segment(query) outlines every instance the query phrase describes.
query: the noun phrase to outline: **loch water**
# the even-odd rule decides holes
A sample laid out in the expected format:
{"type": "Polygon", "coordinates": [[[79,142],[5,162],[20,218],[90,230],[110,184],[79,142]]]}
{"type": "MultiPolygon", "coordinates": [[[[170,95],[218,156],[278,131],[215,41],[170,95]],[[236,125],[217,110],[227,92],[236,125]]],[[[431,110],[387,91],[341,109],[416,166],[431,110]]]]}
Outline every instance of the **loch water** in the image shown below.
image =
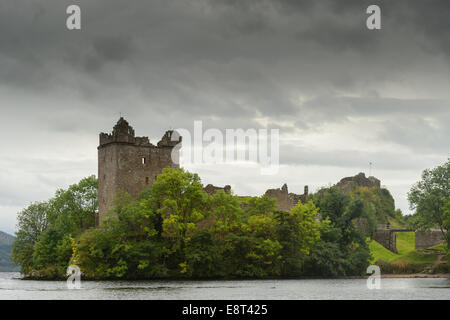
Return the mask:
{"type": "Polygon", "coordinates": [[[309,300],[322,299],[354,299],[358,300],[423,299],[430,300],[441,299],[450,300],[450,279],[446,278],[381,278],[381,289],[368,289],[366,279],[313,279],[291,280],[277,280],[181,281],[81,281],[81,289],[69,289],[65,281],[46,281],[22,280],[19,273],[0,272],[0,299],[83,299],[93,300],[100,299],[137,299],[160,300],[170,299],[193,300],[245,300],[255,299],[260,300],[273,299],[277,300],[292,299],[305,299],[309,300]]]}

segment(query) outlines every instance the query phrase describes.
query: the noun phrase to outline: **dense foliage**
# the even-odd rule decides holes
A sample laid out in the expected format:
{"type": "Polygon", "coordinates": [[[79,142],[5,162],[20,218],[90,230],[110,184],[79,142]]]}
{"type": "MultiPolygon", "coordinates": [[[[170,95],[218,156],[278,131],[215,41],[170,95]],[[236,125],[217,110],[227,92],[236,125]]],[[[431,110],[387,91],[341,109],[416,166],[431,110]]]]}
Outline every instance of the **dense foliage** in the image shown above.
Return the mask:
{"type": "Polygon", "coordinates": [[[63,277],[68,264],[78,264],[86,278],[97,279],[206,278],[246,278],[357,275],[364,274],[371,258],[366,238],[373,232],[374,206],[357,194],[350,196],[335,188],[323,189],[304,203],[299,203],[288,212],[276,210],[276,201],[265,196],[241,198],[218,190],[213,196],[205,192],[198,175],[179,169],[166,169],[158,177],[150,189],[143,192],[138,199],[132,200],[128,194],[119,192],[106,220],[99,227],[95,227],[97,204],[96,192],[97,184],[95,177],[90,177],[66,190],[59,190],[49,202],[32,204],[20,213],[17,237],[13,251],[14,262],[20,264],[22,273],[29,276],[47,278],[63,277]],[[356,228],[357,221],[365,225],[366,229],[356,228]]]}
{"type": "Polygon", "coordinates": [[[11,254],[12,260],[21,267],[21,272],[26,275],[33,275],[52,278],[64,275],[72,254],[72,245],[73,239],[84,231],[95,226],[97,206],[97,180],[95,176],[91,176],[82,180],[78,184],[70,186],[67,190],[58,190],[53,198],[47,202],[33,203],[18,214],[18,230],[11,254]]]}
{"type": "Polygon", "coordinates": [[[309,275],[315,275],[319,272],[320,275],[328,276],[349,275],[358,275],[364,273],[368,265],[368,261],[371,259],[370,250],[368,246],[367,239],[373,232],[374,223],[373,210],[372,206],[361,198],[356,198],[352,199],[336,187],[319,190],[314,196],[314,202],[316,206],[320,208],[320,214],[323,221],[330,222],[321,229],[321,241],[316,243],[311,250],[311,254],[306,258],[305,265],[305,273],[309,275]],[[358,223],[369,227],[365,228],[356,228],[358,223]]]}
{"type": "Polygon", "coordinates": [[[408,199],[410,203],[411,209],[415,210],[414,216],[409,219],[408,223],[414,227],[425,231],[433,227],[439,228],[450,244],[450,238],[449,234],[450,226],[450,158],[445,164],[432,169],[427,169],[423,171],[421,180],[412,187],[408,195],[408,199]]]}
{"type": "Polygon", "coordinates": [[[366,213],[370,214],[367,217],[370,221],[372,225],[368,226],[373,230],[376,223],[385,224],[393,222],[399,224],[403,224],[403,217],[400,209],[396,210],[394,200],[388,189],[384,188],[374,187],[357,186],[348,193],[352,199],[360,198],[364,200],[366,206],[368,206],[366,213]],[[371,210],[371,213],[367,212],[371,210]]]}

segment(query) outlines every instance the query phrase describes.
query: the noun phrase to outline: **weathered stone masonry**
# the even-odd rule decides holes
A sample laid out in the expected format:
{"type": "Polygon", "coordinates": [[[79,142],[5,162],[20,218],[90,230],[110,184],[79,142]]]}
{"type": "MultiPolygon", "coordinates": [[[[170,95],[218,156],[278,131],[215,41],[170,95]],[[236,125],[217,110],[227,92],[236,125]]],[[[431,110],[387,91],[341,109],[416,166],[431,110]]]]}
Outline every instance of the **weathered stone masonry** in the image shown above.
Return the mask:
{"type": "Polygon", "coordinates": [[[379,243],[384,247],[389,250],[395,253],[398,253],[396,246],[396,233],[391,231],[392,230],[384,229],[378,229],[375,234],[373,238],[373,239],[379,243]]]}
{"type": "Polygon", "coordinates": [[[415,249],[423,249],[431,247],[439,244],[443,242],[444,240],[443,234],[441,230],[435,229],[431,229],[425,232],[419,231],[415,231],[415,249]]]}
{"type": "Polygon", "coordinates": [[[308,186],[304,186],[304,194],[301,195],[293,193],[289,193],[288,190],[287,184],[285,184],[279,189],[268,189],[265,194],[265,195],[269,197],[277,200],[277,206],[278,210],[288,211],[300,201],[305,204],[308,194],[308,186]]]}
{"type": "Polygon", "coordinates": [[[132,198],[136,198],[140,192],[150,187],[163,168],[170,167],[176,168],[179,167],[178,154],[177,150],[181,145],[181,137],[172,137],[174,131],[167,131],[156,146],[150,143],[148,137],[135,137],[134,129],[130,126],[126,120],[120,117],[111,134],[100,133],[100,141],[98,149],[98,176],[99,184],[98,189],[99,211],[99,221],[102,222],[105,214],[110,207],[118,191],[123,190],[130,194],[132,198]]]}

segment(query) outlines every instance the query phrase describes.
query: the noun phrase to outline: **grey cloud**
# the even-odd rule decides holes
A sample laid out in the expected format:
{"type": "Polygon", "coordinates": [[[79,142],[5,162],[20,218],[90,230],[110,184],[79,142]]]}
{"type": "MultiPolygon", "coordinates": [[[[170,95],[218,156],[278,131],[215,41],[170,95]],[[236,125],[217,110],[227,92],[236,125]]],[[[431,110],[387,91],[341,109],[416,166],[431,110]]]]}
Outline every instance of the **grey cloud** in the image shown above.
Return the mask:
{"type": "Polygon", "coordinates": [[[448,112],[445,116],[433,118],[411,117],[406,117],[397,121],[388,121],[385,125],[385,130],[380,136],[380,138],[388,141],[392,141],[408,147],[412,151],[418,154],[425,153],[449,155],[450,151],[450,128],[448,124],[450,123],[450,115],[448,112]]]}
{"type": "MultiPolygon", "coordinates": [[[[352,172],[370,158],[385,170],[410,170],[415,172],[448,154],[450,84],[449,1],[376,1],[382,8],[382,31],[370,32],[365,27],[365,8],[374,1],[253,0],[182,0],[125,1],[121,0],[77,1],[82,10],[82,30],[72,32],[65,29],[66,9],[74,1],[44,0],[26,1],[4,0],[0,2],[0,105],[3,120],[0,133],[9,138],[2,142],[2,148],[22,159],[45,159],[26,171],[25,180],[40,181],[49,189],[95,171],[95,148],[99,131],[110,131],[120,112],[132,123],[138,133],[157,140],[168,127],[191,128],[194,120],[203,120],[205,127],[226,128],[259,128],[265,126],[256,119],[266,119],[269,128],[280,128],[283,135],[297,141],[308,135],[310,146],[325,133],[331,135],[330,144],[344,138],[343,131],[358,137],[360,132],[351,132],[355,120],[368,125],[365,130],[374,134],[363,143],[373,143],[379,151],[339,149],[326,151],[309,147],[283,146],[282,160],[289,168],[301,165],[331,166],[352,172]],[[84,155],[90,162],[71,166],[66,162],[68,157],[78,159],[84,155]],[[52,165],[57,172],[53,174],[43,169],[52,165]],[[398,146],[398,153],[391,150],[398,146]]],[[[18,204],[44,195],[29,193],[18,164],[3,161],[8,177],[17,177],[17,186],[12,193],[5,189],[0,206],[8,201],[18,204]]],[[[249,177],[258,186],[262,177],[249,177]]],[[[205,172],[207,181],[215,173],[205,172]]]]}
{"type": "Polygon", "coordinates": [[[353,116],[359,117],[382,116],[389,117],[393,116],[410,117],[418,116],[423,117],[438,117],[450,115],[450,101],[434,99],[401,99],[397,98],[365,96],[356,97],[329,95],[322,95],[307,101],[301,106],[303,112],[310,111],[314,115],[326,117],[333,121],[353,116]]]}
{"type": "Polygon", "coordinates": [[[431,163],[438,163],[443,157],[431,154],[423,154],[419,155],[408,151],[404,152],[382,151],[369,151],[349,149],[330,150],[326,151],[307,147],[301,147],[290,144],[283,144],[280,150],[280,163],[285,165],[320,166],[325,166],[347,168],[367,168],[370,161],[373,162],[377,169],[389,171],[414,170],[420,171],[426,168],[431,163]],[[410,160],[414,157],[414,161],[410,160]]]}

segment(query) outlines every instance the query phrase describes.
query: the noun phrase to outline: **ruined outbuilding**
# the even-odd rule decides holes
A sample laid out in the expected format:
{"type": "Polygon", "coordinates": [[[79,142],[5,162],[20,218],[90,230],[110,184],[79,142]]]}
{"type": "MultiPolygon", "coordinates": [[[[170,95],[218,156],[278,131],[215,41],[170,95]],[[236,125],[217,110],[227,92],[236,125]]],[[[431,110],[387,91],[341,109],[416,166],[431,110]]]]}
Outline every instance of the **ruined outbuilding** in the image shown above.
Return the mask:
{"type": "Polygon", "coordinates": [[[346,193],[350,192],[353,188],[358,187],[375,187],[380,188],[381,186],[380,180],[372,176],[366,177],[364,173],[362,172],[354,176],[350,177],[346,177],[340,180],[336,185],[336,186],[340,188],[346,193]]]}
{"type": "Polygon", "coordinates": [[[290,193],[289,194],[287,184],[284,184],[281,188],[275,189],[268,189],[265,194],[265,195],[269,197],[277,200],[277,207],[279,210],[286,211],[290,210],[294,206],[300,201],[305,204],[308,194],[308,186],[304,186],[304,194],[298,195],[300,194],[290,193]]]}

